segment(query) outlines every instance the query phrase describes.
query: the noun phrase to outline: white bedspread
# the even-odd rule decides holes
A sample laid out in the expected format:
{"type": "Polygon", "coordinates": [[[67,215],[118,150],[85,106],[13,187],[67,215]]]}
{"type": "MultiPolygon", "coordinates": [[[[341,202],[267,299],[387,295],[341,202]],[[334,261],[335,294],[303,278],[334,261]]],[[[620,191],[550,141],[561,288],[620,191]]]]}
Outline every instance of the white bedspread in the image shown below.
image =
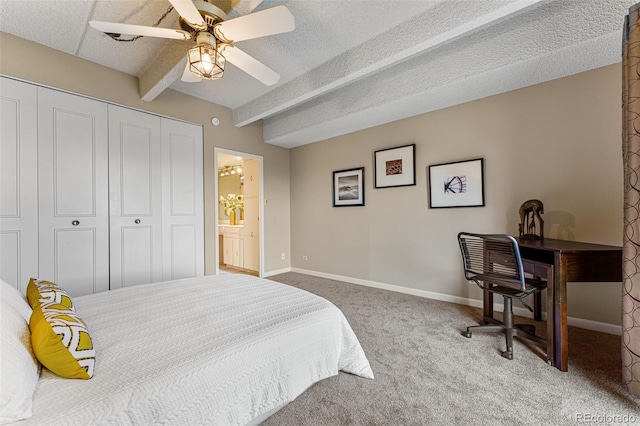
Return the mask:
{"type": "Polygon", "coordinates": [[[75,298],[77,312],[87,323],[97,351],[94,378],[85,381],[59,378],[44,369],[34,397],[33,417],[19,425],[160,424],[245,424],[262,414],[293,400],[313,383],[336,374],[340,370],[368,378],[374,377],[359,342],[341,311],[325,299],[287,285],[244,275],[222,275],[144,285],[75,298]]]}

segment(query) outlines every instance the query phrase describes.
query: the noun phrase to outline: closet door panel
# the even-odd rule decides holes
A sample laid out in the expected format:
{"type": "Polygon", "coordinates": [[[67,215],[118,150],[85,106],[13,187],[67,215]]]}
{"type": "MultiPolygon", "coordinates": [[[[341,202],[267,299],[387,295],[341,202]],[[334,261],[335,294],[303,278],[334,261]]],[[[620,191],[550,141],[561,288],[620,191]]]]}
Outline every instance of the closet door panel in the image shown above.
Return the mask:
{"type": "Polygon", "coordinates": [[[164,276],[165,280],[204,275],[204,235],[203,212],[203,146],[202,127],[169,119],[162,119],[162,176],[163,238],[164,276]]]}
{"type": "Polygon", "coordinates": [[[39,197],[39,260],[40,278],[54,281],[75,296],[109,290],[108,182],[107,105],[97,101],[44,88],[38,88],[38,149],[39,197]]]}
{"type": "Polygon", "coordinates": [[[109,110],[110,227],[111,249],[111,289],[158,281],[162,280],[162,199],[160,118],[150,114],[110,105],[109,110]]]}
{"type": "MultiPolygon", "coordinates": [[[[21,259],[22,255],[21,244],[21,239],[22,235],[20,230],[6,230],[0,231],[0,278],[6,282],[16,287],[24,293],[28,282],[29,277],[22,277],[21,259]]],[[[38,257],[32,256],[36,259],[38,257]]]]}
{"type": "Polygon", "coordinates": [[[152,191],[155,187],[160,185],[160,181],[154,182],[154,178],[159,178],[153,172],[160,168],[154,162],[158,162],[159,145],[159,132],[153,128],[153,123],[148,127],[143,128],[139,126],[121,122],[120,147],[120,174],[121,184],[119,189],[122,201],[121,212],[123,216],[141,215],[150,216],[154,213],[152,191]]]}
{"type": "Polygon", "coordinates": [[[195,225],[187,224],[173,224],[171,227],[171,233],[170,237],[171,245],[171,258],[170,273],[171,279],[175,279],[198,276],[204,274],[198,272],[198,262],[196,260],[198,255],[197,242],[197,231],[195,225]]]}
{"type": "MultiPolygon", "coordinates": [[[[100,190],[96,178],[96,156],[100,147],[95,145],[102,142],[94,139],[94,126],[95,116],[85,114],[80,111],[67,111],[59,109],[53,109],[53,134],[52,145],[53,161],[52,165],[53,171],[54,211],[55,217],[75,217],[80,216],[95,217],[98,206],[96,202],[97,194],[100,190]]],[[[105,186],[106,182],[100,182],[101,186],[105,186]]]]}
{"type": "Polygon", "coordinates": [[[170,186],[169,191],[171,216],[195,216],[197,208],[196,204],[196,180],[201,179],[192,172],[197,167],[196,163],[198,159],[196,153],[201,147],[196,139],[178,134],[172,133],[169,149],[169,162],[168,166],[170,186]]]}
{"type": "Polygon", "coordinates": [[[20,136],[21,131],[20,126],[21,117],[20,110],[21,99],[10,98],[3,92],[1,99],[0,97],[1,105],[0,116],[1,120],[0,135],[1,140],[0,151],[0,217],[5,218],[14,218],[19,217],[20,213],[20,147],[21,143],[20,136]]]}
{"type": "Polygon", "coordinates": [[[99,243],[96,228],[78,226],[79,230],[74,227],[65,228],[61,227],[54,229],[54,254],[55,282],[59,284],[72,295],[90,294],[102,290],[97,287],[97,282],[86,279],[96,275],[95,248],[99,243]]]}
{"type": "Polygon", "coordinates": [[[154,269],[158,269],[160,265],[156,264],[160,261],[154,258],[154,247],[153,230],[151,226],[137,226],[133,227],[123,226],[121,229],[121,255],[120,264],[122,280],[122,286],[129,286],[153,282],[161,280],[161,275],[154,273],[154,269]]]}
{"type": "Polygon", "coordinates": [[[37,146],[37,90],[35,86],[0,76],[1,90],[0,95],[0,278],[20,290],[24,293],[30,277],[38,277],[38,253],[37,146]]]}

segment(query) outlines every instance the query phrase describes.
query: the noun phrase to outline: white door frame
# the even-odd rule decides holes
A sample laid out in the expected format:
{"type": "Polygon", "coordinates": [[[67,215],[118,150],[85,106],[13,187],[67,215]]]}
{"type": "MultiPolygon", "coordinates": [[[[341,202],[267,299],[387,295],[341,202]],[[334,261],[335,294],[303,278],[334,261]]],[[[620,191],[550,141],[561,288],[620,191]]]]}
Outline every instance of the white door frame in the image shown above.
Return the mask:
{"type": "Polygon", "coordinates": [[[262,156],[222,148],[214,147],[214,191],[216,208],[214,210],[214,221],[215,251],[216,255],[215,262],[215,274],[220,275],[219,262],[220,255],[219,238],[219,211],[218,202],[219,198],[218,187],[218,155],[219,153],[247,158],[257,160],[259,165],[259,256],[259,276],[262,277],[264,269],[264,181],[263,160],[262,156]]]}

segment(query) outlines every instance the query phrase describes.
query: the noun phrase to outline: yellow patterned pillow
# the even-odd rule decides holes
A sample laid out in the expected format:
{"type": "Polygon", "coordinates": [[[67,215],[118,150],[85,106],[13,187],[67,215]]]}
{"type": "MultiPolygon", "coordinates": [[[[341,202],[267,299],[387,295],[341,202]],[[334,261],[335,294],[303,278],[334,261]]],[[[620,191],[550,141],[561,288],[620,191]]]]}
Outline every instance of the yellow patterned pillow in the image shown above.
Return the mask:
{"type": "Polygon", "coordinates": [[[31,278],[27,287],[27,291],[26,292],[29,303],[33,310],[39,303],[40,299],[44,299],[63,305],[72,310],[75,310],[72,299],[66,291],[55,284],[48,281],[31,278]]]}
{"type": "Polygon", "coordinates": [[[92,341],[85,323],[74,311],[63,305],[42,299],[34,309],[29,324],[33,350],[40,363],[54,373],[62,377],[71,378],[90,379],[93,375],[95,360],[95,352],[92,341]]]}

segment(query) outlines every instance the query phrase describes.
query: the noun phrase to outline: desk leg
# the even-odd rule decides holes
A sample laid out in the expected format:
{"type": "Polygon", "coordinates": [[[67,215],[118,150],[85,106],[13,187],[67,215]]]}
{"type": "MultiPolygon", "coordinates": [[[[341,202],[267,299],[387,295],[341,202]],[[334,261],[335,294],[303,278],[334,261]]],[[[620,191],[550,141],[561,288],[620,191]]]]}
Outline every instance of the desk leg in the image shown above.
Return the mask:
{"type": "Polygon", "coordinates": [[[539,321],[541,321],[542,317],[541,312],[541,299],[542,297],[541,292],[538,292],[533,295],[533,304],[534,316],[534,320],[539,321]]]}
{"type": "MultiPolygon", "coordinates": [[[[494,317],[493,316],[493,293],[485,290],[483,293],[483,323],[489,323],[493,322],[494,317]]],[[[486,289],[491,285],[482,283],[483,284],[486,289]]]]}
{"type": "Polygon", "coordinates": [[[546,305],[547,319],[547,339],[546,337],[547,345],[547,360],[551,365],[556,366],[555,349],[555,304],[554,302],[555,298],[555,284],[554,267],[551,265],[546,265],[547,287],[546,305]]]}
{"type": "Polygon", "coordinates": [[[568,335],[567,312],[567,303],[566,275],[567,259],[558,253],[556,253],[554,277],[554,307],[553,311],[554,317],[554,366],[564,372],[568,371],[568,335]]]}

